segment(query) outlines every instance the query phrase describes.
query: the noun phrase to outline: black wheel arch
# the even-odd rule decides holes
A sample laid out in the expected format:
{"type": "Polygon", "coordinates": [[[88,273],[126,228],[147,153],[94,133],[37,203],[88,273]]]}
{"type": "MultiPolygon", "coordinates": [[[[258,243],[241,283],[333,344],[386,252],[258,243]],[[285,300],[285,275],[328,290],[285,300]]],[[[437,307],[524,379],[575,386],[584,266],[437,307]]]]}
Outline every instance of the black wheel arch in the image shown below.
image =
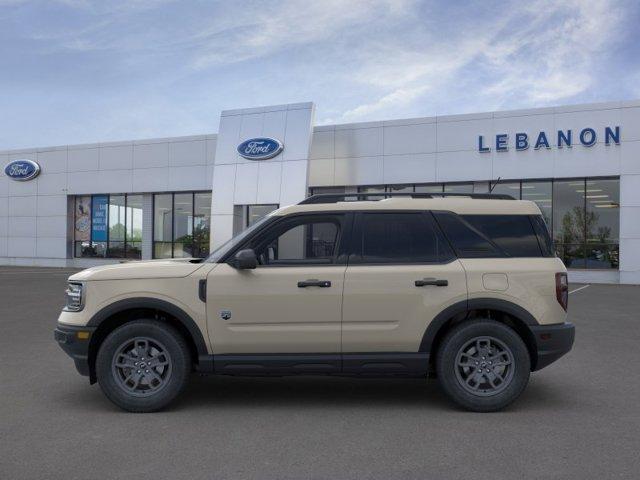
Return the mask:
{"type": "Polygon", "coordinates": [[[537,348],[534,335],[530,327],[540,325],[530,312],[515,303],[500,299],[492,298],[475,298],[458,302],[442,310],[430,323],[426,329],[421,342],[419,351],[428,354],[431,362],[435,361],[436,352],[440,342],[448,331],[457,324],[468,318],[490,318],[506,324],[515,330],[525,342],[531,358],[531,366],[533,371],[537,362],[537,348]]]}
{"type": "MultiPolygon", "coordinates": [[[[96,328],[90,340],[88,356],[91,383],[95,383],[96,379],[95,370],[95,361],[99,347],[106,336],[116,328],[132,320],[149,317],[170,324],[180,332],[188,343],[191,351],[193,361],[197,364],[209,358],[209,354],[203,334],[191,316],[182,309],[174,304],[162,299],[142,297],[135,297],[117,301],[103,308],[91,317],[87,326],[96,328]]],[[[205,366],[203,365],[198,365],[199,369],[205,366]]]]}

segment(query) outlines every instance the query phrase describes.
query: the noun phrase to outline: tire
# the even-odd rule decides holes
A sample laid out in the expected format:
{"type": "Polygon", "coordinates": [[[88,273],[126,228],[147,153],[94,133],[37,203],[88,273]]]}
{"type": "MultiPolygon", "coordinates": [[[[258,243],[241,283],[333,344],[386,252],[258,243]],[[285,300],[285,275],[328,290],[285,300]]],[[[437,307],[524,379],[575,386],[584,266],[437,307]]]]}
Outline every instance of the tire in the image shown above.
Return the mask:
{"type": "Polygon", "coordinates": [[[158,411],[168,405],[185,389],[191,369],[191,361],[189,349],[185,340],[174,327],[152,320],[136,320],[117,328],[106,337],[100,346],[96,360],[96,374],[99,385],[108,399],[116,405],[125,410],[138,413],[158,411]]]}
{"type": "Polygon", "coordinates": [[[436,369],[440,384],[446,395],[458,405],[465,409],[478,412],[488,412],[501,410],[516,400],[526,387],[530,374],[530,358],[528,350],[520,336],[511,328],[494,320],[484,319],[477,319],[463,322],[447,333],[441,344],[436,356],[436,369]]]}

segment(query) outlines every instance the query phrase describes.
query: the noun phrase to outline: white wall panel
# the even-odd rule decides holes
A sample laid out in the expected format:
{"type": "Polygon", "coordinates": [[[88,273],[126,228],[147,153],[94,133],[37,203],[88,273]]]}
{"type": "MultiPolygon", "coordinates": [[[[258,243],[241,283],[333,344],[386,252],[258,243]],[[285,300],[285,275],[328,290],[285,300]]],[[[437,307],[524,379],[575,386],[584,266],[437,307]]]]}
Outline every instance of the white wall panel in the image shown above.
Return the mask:
{"type": "Polygon", "coordinates": [[[8,216],[36,216],[37,204],[37,196],[15,196],[13,197],[9,197],[8,208],[8,216]]]}
{"type": "Polygon", "coordinates": [[[415,183],[418,178],[420,183],[436,182],[436,153],[428,154],[396,155],[383,157],[383,183],[415,183]]]}
{"type": "Polygon", "coordinates": [[[334,130],[329,131],[316,131],[313,133],[311,147],[310,159],[326,159],[334,157],[334,130]]]}
{"type": "Polygon", "coordinates": [[[205,190],[209,185],[206,177],[207,169],[206,165],[198,165],[194,166],[170,167],[168,170],[169,190],[205,190]]]}
{"type": "Polygon", "coordinates": [[[296,204],[306,197],[307,191],[307,176],[308,160],[303,160],[282,162],[282,180],[280,188],[280,206],[296,204]]]}
{"type": "Polygon", "coordinates": [[[8,237],[36,237],[36,217],[28,217],[12,216],[8,218],[8,237]]]}
{"type": "Polygon", "coordinates": [[[640,174],[640,141],[636,141],[622,142],[620,146],[620,168],[622,174],[640,174]]]}
{"type": "Polygon", "coordinates": [[[258,162],[258,174],[256,192],[256,204],[278,204],[280,200],[280,187],[282,180],[282,172],[289,162],[258,162]]]}
{"type": "Polygon", "coordinates": [[[371,185],[384,183],[384,177],[383,156],[375,156],[373,157],[336,158],[334,169],[334,181],[336,185],[371,185]]]}
{"type": "Polygon", "coordinates": [[[48,216],[46,217],[37,217],[37,223],[36,228],[38,237],[59,237],[66,238],[67,234],[67,216],[48,216]]]}
{"type": "Polygon", "coordinates": [[[286,127],[284,140],[285,144],[285,148],[282,154],[282,161],[297,160],[308,160],[309,156],[312,131],[314,109],[311,103],[308,108],[300,109],[288,110],[286,116],[286,127]]]}
{"type": "Polygon", "coordinates": [[[50,196],[37,196],[37,205],[36,214],[39,216],[46,216],[67,215],[67,196],[63,195],[52,195],[50,196]]]}
{"type": "Polygon", "coordinates": [[[100,150],[99,166],[100,170],[120,170],[133,168],[133,144],[129,145],[103,146],[100,150]]]}
{"type": "Polygon", "coordinates": [[[237,164],[235,188],[233,199],[234,205],[255,204],[256,202],[258,182],[259,165],[257,162],[237,164]]]}
{"type": "Polygon", "coordinates": [[[137,144],[133,146],[133,168],[167,167],[169,163],[169,150],[168,143],[153,143],[149,144],[137,144]]]}
{"type": "Polygon", "coordinates": [[[100,148],[94,148],[69,148],[68,155],[68,171],[86,171],[97,170],[99,169],[100,155],[100,148]]]}
{"type": "Polygon", "coordinates": [[[436,123],[430,123],[428,124],[420,124],[396,126],[386,126],[383,128],[384,140],[384,155],[409,154],[428,153],[436,151],[436,123]]]}
{"type": "Polygon", "coordinates": [[[438,121],[437,126],[437,144],[438,152],[459,151],[477,151],[478,143],[478,136],[482,134],[488,143],[493,137],[495,142],[493,123],[492,118],[487,118],[480,120],[469,120],[442,122],[438,121]]]}
{"type": "Polygon", "coordinates": [[[206,156],[206,144],[205,140],[192,140],[194,141],[176,142],[169,143],[169,166],[175,166],[206,165],[207,161],[206,156]]]}
{"type": "MultiPolygon", "coordinates": [[[[37,195],[37,178],[36,180],[26,181],[20,181],[8,180],[8,187],[7,192],[9,196],[22,196],[37,195]]],[[[3,176],[4,174],[4,168],[3,170],[3,176]]]]}
{"type": "Polygon", "coordinates": [[[7,255],[10,257],[27,257],[29,258],[36,257],[36,237],[15,237],[13,238],[9,237],[8,242],[7,255]]]}
{"type": "Polygon", "coordinates": [[[318,159],[309,161],[309,186],[328,186],[335,185],[334,177],[335,161],[332,157],[328,159],[318,159]]]}
{"type": "Polygon", "coordinates": [[[337,130],[335,132],[335,155],[337,158],[360,157],[367,157],[383,155],[383,130],[380,126],[376,128],[337,130]]]}
{"type": "Polygon", "coordinates": [[[134,169],[132,173],[132,190],[135,192],[158,192],[167,191],[169,187],[169,172],[168,168],[159,168],[134,169]]]}
{"type": "MultiPolygon", "coordinates": [[[[64,149],[59,150],[45,151],[37,153],[37,161],[40,165],[43,173],[45,172],[50,173],[58,173],[67,171],[67,149],[65,146],[64,149]]],[[[29,156],[25,158],[31,158],[29,156]]]]}
{"type": "Polygon", "coordinates": [[[620,113],[621,135],[622,141],[636,141],[640,140],[640,107],[635,107],[631,108],[622,108],[620,113]]]}
{"type": "Polygon", "coordinates": [[[39,236],[36,243],[36,256],[43,258],[66,258],[66,239],[58,237],[47,237],[39,236]]]}
{"type": "Polygon", "coordinates": [[[445,182],[450,181],[467,181],[471,179],[488,179],[492,178],[492,163],[490,155],[482,154],[478,153],[463,155],[459,152],[439,152],[437,155],[437,180],[445,182]]]}
{"type": "Polygon", "coordinates": [[[42,174],[38,176],[36,180],[37,186],[37,191],[38,195],[55,195],[66,194],[67,190],[67,173],[60,173],[42,174]]]}
{"type": "MultiPolygon", "coordinates": [[[[620,202],[622,206],[640,206],[640,175],[626,175],[621,177],[620,182],[620,202]]],[[[640,223],[640,217],[629,220],[634,220],[638,223],[640,223]]]]}

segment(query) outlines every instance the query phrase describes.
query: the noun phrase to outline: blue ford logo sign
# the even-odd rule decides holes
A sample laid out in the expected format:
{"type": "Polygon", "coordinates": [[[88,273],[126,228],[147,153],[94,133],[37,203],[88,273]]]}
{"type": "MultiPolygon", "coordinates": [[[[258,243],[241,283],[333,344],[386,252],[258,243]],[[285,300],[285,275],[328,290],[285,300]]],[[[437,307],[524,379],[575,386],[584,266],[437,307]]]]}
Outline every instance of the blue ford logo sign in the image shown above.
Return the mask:
{"type": "Polygon", "coordinates": [[[238,153],[243,157],[250,160],[263,160],[275,157],[283,150],[284,146],[279,140],[265,137],[255,138],[249,139],[241,143],[237,148],[238,153]]]}
{"type": "Polygon", "coordinates": [[[4,170],[6,175],[13,180],[20,181],[26,181],[35,178],[40,172],[40,167],[38,163],[28,159],[18,159],[20,160],[15,160],[6,165],[4,170]]]}

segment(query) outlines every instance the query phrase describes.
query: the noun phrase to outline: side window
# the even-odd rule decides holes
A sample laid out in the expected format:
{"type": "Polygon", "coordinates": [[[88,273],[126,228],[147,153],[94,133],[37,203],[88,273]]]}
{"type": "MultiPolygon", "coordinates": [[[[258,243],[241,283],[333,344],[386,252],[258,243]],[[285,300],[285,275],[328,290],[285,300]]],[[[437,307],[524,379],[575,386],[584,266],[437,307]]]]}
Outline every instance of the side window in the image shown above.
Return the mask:
{"type": "Polygon", "coordinates": [[[545,257],[551,257],[555,256],[553,246],[547,225],[542,215],[531,215],[530,218],[535,231],[538,238],[539,244],[545,257]]]}
{"type": "Polygon", "coordinates": [[[340,229],[339,221],[325,218],[316,220],[306,217],[270,232],[267,236],[257,240],[251,247],[255,249],[260,265],[289,265],[328,264],[333,263],[336,252],[340,229]]]}
{"type": "Polygon", "coordinates": [[[499,247],[505,251],[509,256],[516,257],[540,257],[542,254],[538,240],[529,216],[525,215],[463,215],[464,219],[494,242],[499,247]]]}
{"type": "Polygon", "coordinates": [[[471,258],[502,257],[505,255],[497,249],[483,234],[475,229],[458,215],[450,212],[434,212],[434,216],[460,258],[471,258]]]}
{"type": "Polygon", "coordinates": [[[357,259],[364,263],[434,263],[448,261],[454,257],[450,247],[433,221],[432,217],[422,212],[409,213],[363,213],[361,219],[361,259],[357,259]]]}

